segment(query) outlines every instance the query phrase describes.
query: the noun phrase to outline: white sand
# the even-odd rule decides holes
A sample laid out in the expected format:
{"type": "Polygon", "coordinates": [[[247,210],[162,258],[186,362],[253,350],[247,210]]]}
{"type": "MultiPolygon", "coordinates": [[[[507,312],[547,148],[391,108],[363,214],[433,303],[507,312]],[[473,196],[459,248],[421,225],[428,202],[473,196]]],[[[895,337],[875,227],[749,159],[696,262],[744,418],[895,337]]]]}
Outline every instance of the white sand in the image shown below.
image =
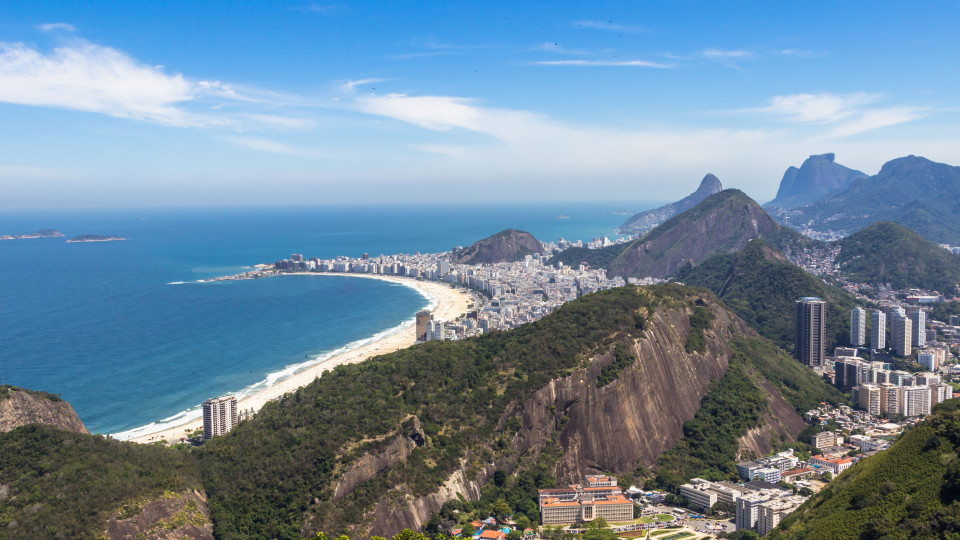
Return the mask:
{"type": "MultiPolygon", "coordinates": [[[[412,322],[396,332],[386,336],[379,340],[334,356],[321,363],[307,368],[261,391],[241,399],[238,403],[238,411],[250,410],[257,411],[266,403],[312,382],[324,372],[340,365],[357,363],[371,357],[396,351],[415,344],[415,327],[412,322]]],[[[451,321],[467,313],[469,304],[474,301],[468,292],[438,282],[417,280],[403,277],[356,274],[327,274],[309,273],[296,275],[324,276],[328,275],[375,279],[379,279],[414,287],[433,299],[436,303],[431,312],[436,320],[451,321]]],[[[178,425],[127,439],[135,442],[150,443],[163,440],[175,442],[202,427],[202,417],[187,421],[178,425]]]]}

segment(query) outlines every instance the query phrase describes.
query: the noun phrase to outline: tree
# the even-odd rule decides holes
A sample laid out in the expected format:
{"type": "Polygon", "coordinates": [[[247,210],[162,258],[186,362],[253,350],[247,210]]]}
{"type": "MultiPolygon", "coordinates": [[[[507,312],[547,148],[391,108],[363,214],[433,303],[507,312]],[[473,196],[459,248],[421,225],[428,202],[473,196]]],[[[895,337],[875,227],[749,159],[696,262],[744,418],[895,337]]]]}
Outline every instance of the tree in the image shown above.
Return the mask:
{"type": "Polygon", "coordinates": [[[597,518],[587,524],[587,528],[592,530],[595,529],[604,529],[609,528],[609,524],[605,518],[601,517],[597,517],[597,518]]]}
{"type": "Polygon", "coordinates": [[[504,471],[498,469],[495,472],[493,478],[494,482],[497,487],[502,487],[504,484],[506,479],[506,475],[504,471]]]}
{"type": "Polygon", "coordinates": [[[494,503],[493,510],[494,516],[499,520],[503,520],[512,515],[512,509],[508,503],[503,499],[499,499],[494,503]]]}
{"type": "Polygon", "coordinates": [[[476,531],[473,525],[467,522],[462,528],[462,536],[465,538],[469,538],[474,535],[476,531]]]}
{"type": "Polygon", "coordinates": [[[832,481],[833,477],[833,476],[830,472],[826,472],[821,475],[821,477],[824,481],[828,482],[832,481]]]}
{"type": "Polygon", "coordinates": [[[507,540],[519,540],[523,538],[523,534],[521,531],[517,530],[513,530],[506,536],[507,540]]]}

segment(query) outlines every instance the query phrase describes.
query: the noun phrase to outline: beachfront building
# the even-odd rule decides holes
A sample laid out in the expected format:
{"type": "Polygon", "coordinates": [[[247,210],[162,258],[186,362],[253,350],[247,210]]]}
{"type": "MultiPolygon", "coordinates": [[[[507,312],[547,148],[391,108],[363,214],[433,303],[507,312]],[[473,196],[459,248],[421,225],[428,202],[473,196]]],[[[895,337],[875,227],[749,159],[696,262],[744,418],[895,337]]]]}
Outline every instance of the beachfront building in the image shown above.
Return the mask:
{"type": "Polygon", "coordinates": [[[206,400],[203,404],[203,437],[205,440],[210,439],[216,436],[225,434],[235,427],[238,422],[237,401],[236,397],[232,396],[226,396],[218,398],[206,400]]]}

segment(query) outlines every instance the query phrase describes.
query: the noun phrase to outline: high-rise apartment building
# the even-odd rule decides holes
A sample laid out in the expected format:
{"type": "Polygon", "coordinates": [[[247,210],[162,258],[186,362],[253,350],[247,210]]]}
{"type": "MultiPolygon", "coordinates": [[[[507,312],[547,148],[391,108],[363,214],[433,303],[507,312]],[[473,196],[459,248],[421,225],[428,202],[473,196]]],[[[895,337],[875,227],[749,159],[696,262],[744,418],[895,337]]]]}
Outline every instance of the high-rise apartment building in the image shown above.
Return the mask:
{"type": "Polygon", "coordinates": [[[819,298],[811,297],[804,297],[796,302],[795,335],[795,343],[794,356],[803,364],[812,367],[818,367],[823,365],[824,351],[824,344],[823,337],[825,333],[825,302],[819,298]]]}
{"type": "Polygon", "coordinates": [[[228,432],[235,427],[238,422],[237,399],[233,396],[227,396],[218,398],[206,400],[203,404],[203,439],[210,439],[215,436],[222,435],[228,432]]]}
{"type": "Polygon", "coordinates": [[[878,350],[886,348],[886,314],[882,311],[877,310],[871,313],[871,348],[878,350]]]}
{"type": "Polygon", "coordinates": [[[926,346],[926,312],[919,308],[912,308],[907,312],[907,316],[910,318],[912,325],[912,330],[911,334],[912,340],[912,345],[915,347],[921,348],[926,346]]]}
{"type": "Polygon", "coordinates": [[[426,341],[427,339],[428,324],[432,319],[432,314],[427,311],[421,311],[416,314],[416,341],[426,341]]]}
{"type": "Polygon", "coordinates": [[[851,345],[858,347],[866,345],[866,310],[860,307],[857,307],[851,310],[850,329],[850,341],[851,345]]]}
{"type": "Polygon", "coordinates": [[[912,321],[909,317],[901,315],[894,315],[891,330],[891,344],[895,352],[899,356],[909,356],[912,352],[912,339],[913,335],[912,328],[912,321]]]}

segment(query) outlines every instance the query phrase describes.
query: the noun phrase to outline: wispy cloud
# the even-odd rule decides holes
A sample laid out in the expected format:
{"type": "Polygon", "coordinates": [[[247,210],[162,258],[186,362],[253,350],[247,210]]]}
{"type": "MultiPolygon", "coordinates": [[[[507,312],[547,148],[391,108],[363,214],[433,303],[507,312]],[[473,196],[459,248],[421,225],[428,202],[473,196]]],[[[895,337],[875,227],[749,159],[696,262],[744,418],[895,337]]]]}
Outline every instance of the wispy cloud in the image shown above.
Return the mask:
{"type": "Polygon", "coordinates": [[[756,56],[753,52],[745,50],[728,50],[712,48],[708,48],[700,52],[699,54],[702,58],[714,60],[747,60],[752,59],[756,56]]]}
{"type": "Polygon", "coordinates": [[[261,138],[249,137],[226,137],[225,141],[250,149],[261,151],[288,155],[309,156],[310,152],[279,142],[261,138]]]}
{"type": "Polygon", "coordinates": [[[71,46],[58,48],[46,55],[21,43],[0,43],[0,101],[25,105],[58,107],[99,113],[174,126],[193,126],[217,123],[217,119],[189,113],[176,105],[198,98],[200,89],[179,74],[168,75],[161,69],[139,63],[119,51],[80,40],[71,46]]]}
{"type": "Polygon", "coordinates": [[[827,51],[817,50],[793,49],[786,49],[776,50],[772,53],[784,56],[789,56],[806,59],[818,58],[827,56],[828,52],[827,51]]]}
{"type": "Polygon", "coordinates": [[[844,137],[884,127],[901,124],[922,118],[928,110],[922,107],[888,106],[876,106],[885,98],[881,94],[865,93],[841,94],[798,94],[772,97],[766,106],[754,109],[752,111],[780,116],[797,123],[816,125],[834,125],[826,134],[831,137],[844,137]]]}
{"type": "Polygon", "coordinates": [[[75,32],[76,28],[72,25],[67,23],[57,22],[59,23],[50,23],[38,25],[37,28],[41,31],[49,33],[49,32],[62,31],[71,32],[75,32]]]}
{"type": "Polygon", "coordinates": [[[591,56],[595,54],[593,52],[585,49],[568,49],[556,42],[545,42],[530,49],[533,51],[541,51],[565,55],[586,56],[591,56]]]}
{"type": "Polygon", "coordinates": [[[596,29],[617,32],[641,32],[646,30],[639,26],[617,24],[612,21],[579,20],[572,23],[576,26],[580,28],[596,29]]]}
{"type": "Polygon", "coordinates": [[[316,127],[317,123],[315,120],[306,118],[297,118],[267,114],[251,113],[246,113],[241,116],[251,121],[255,124],[284,129],[303,130],[308,130],[316,127]]]}
{"type": "Polygon", "coordinates": [[[574,59],[570,60],[534,61],[529,63],[533,65],[554,66],[582,66],[621,67],[640,67],[664,69],[674,68],[674,65],[644,60],[624,60],[620,61],[608,60],[591,60],[574,59]]]}
{"type": "Polygon", "coordinates": [[[461,146],[456,146],[437,144],[416,144],[411,146],[411,148],[418,151],[443,155],[454,158],[461,158],[465,153],[465,148],[461,146]]]}
{"type": "Polygon", "coordinates": [[[346,93],[351,93],[355,91],[358,86],[362,86],[389,81],[393,79],[379,78],[363,78],[365,79],[351,80],[339,86],[340,91],[346,93]]]}

